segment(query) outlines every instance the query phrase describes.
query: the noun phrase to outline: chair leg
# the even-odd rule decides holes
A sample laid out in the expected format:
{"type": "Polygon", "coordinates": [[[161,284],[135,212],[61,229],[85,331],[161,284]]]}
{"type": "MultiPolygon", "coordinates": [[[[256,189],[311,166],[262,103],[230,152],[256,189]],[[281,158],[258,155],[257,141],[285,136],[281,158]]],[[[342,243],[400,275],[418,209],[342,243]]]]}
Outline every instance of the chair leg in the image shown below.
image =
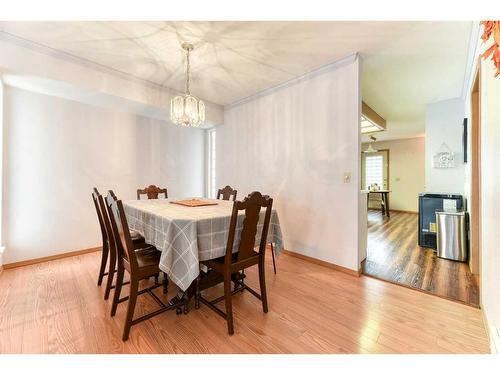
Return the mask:
{"type": "Polygon", "coordinates": [[[132,324],[133,317],[138,293],[139,284],[137,279],[131,278],[130,289],[126,318],[122,340],[124,341],[128,340],[129,335],[132,324]]]}
{"type": "Polygon", "coordinates": [[[383,216],[386,215],[386,209],[385,198],[384,194],[381,194],[381,211],[383,216]]]}
{"type": "Polygon", "coordinates": [[[229,275],[225,275],[224,282],[224,294],[225,298],[226,316],[228,331],[228,335],[233,335],[234,331],[233,323],[232,304],[231,280],[231,278],[230,274],[227,274],[229,275]]]}
{"type": "Polygon", "coordinates": [[[100,268],[97,285],[101,286],[105,271],[107,263],[107,261],[109,250],[108,244],[104,240],[102,248],[102,255],[100,268]]]}
{"type": "Polygon", "coordinates": [[[163,294],[167,294],[168,292],[168,286],[169,282],[168,281],[168,277],[166,273],[163,273],[163,278],[162,282],[163,286],[163,294]]]}
{"type": "Polygon", "coordinates": [[[122,266],[118,265],[118,268],[114,293],[112,306],[111,311],[111,316],[113,316],[116,314],[117,304],[118,306],[118,301],[120,298],[124,275],[124,270],[122,266]]]}
{"type": "Polygon", "coordinates": [[[259,280],[261,296],[263,309],[263,312],[266,313],[268,312],[267,293],[266,291],[265,276],[264,258],[261,258],[261,260],[258,265],[259,276],[259,280]]]}
{"type": "Polygon", "coordinates": [[[195,309],[199,309],[200,307],[200,298],[201,294],[200,289],[200,276],[198,276],[196,280],[195,298],[195,309]]]}
{"type": "Polygon", "coordinates": [[[155,285],[159,285],[159,274],[156,274],[154,277],[154,281],[155,285]]]}
{"type": "Polygon", "coordinates": [[[271,249],[273,265],[274,274],[276,274],[276,270],[275,255],[274,247],[272,242],[269,244],[271,245],[271,249]]]}
{"type": "Polygon", "coordinates": [[[116,254],[112,251],[110,251],[110,259],[108,273],[105,292],[104,296],[104,300],[108,300],[112,285],[116,268],[116,254]]]}

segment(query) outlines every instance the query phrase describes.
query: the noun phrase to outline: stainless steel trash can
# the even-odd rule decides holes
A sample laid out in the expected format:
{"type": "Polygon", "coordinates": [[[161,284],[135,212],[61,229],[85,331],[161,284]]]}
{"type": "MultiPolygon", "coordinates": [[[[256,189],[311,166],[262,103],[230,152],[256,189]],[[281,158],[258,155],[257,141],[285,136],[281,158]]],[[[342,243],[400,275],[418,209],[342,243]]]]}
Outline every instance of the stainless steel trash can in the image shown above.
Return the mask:
{"type": "Polygon", "coordinates": [[[467,258],[466,222],[466,215],[464,211],[451,212],[442,210],[437,210],[436,213],[437,235],[437,256],[442,258],[465,262],[467,258]]]}

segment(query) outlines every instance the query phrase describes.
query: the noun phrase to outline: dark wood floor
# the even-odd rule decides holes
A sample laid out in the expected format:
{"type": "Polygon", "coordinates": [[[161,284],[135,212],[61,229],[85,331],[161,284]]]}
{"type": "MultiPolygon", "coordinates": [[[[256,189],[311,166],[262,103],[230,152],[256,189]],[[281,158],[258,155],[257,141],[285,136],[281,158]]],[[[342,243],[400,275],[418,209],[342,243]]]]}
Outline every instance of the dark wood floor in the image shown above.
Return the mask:
{"type": "Polygon", "coordinates": [[[479,306],[479,293],[476,279],[471,273],[467,263],[457,262],[438,258],[432,249],[419,247],[417,243],[418,215],[411,213],[391,212],[390,219],[382,216],[380,211],[370,210],[368,214],[368,243],[367,258],[363,265],[363,270],[365,274],[420,290],[475,306],[479,306]]]}

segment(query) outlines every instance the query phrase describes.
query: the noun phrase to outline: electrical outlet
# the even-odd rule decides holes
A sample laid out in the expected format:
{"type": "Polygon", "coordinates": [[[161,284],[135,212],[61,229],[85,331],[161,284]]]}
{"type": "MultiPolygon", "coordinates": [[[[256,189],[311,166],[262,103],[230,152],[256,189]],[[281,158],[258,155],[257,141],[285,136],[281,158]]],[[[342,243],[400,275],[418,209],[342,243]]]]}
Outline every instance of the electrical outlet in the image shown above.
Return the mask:
{"type": "Polygon", "coordinates": [[[345,172],[344,175],[343,180],[344,178],[344,183],[350,183],[351,179],[351,173],[349,172],[345,172]]]}

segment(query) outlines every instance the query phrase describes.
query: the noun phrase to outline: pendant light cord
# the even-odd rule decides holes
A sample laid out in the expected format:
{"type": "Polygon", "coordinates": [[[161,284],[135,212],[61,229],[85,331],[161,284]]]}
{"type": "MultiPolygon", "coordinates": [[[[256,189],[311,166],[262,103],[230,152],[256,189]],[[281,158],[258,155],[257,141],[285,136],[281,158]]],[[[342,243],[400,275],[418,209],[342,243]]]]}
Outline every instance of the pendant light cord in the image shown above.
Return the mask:
{"type": "Polygon", "coordinates": [[[190,94],[190,51],[191,50],[187,49],[187,66],[186,73],[187,77],[186,82],[186,92],[189,96],[190,94]]]}

